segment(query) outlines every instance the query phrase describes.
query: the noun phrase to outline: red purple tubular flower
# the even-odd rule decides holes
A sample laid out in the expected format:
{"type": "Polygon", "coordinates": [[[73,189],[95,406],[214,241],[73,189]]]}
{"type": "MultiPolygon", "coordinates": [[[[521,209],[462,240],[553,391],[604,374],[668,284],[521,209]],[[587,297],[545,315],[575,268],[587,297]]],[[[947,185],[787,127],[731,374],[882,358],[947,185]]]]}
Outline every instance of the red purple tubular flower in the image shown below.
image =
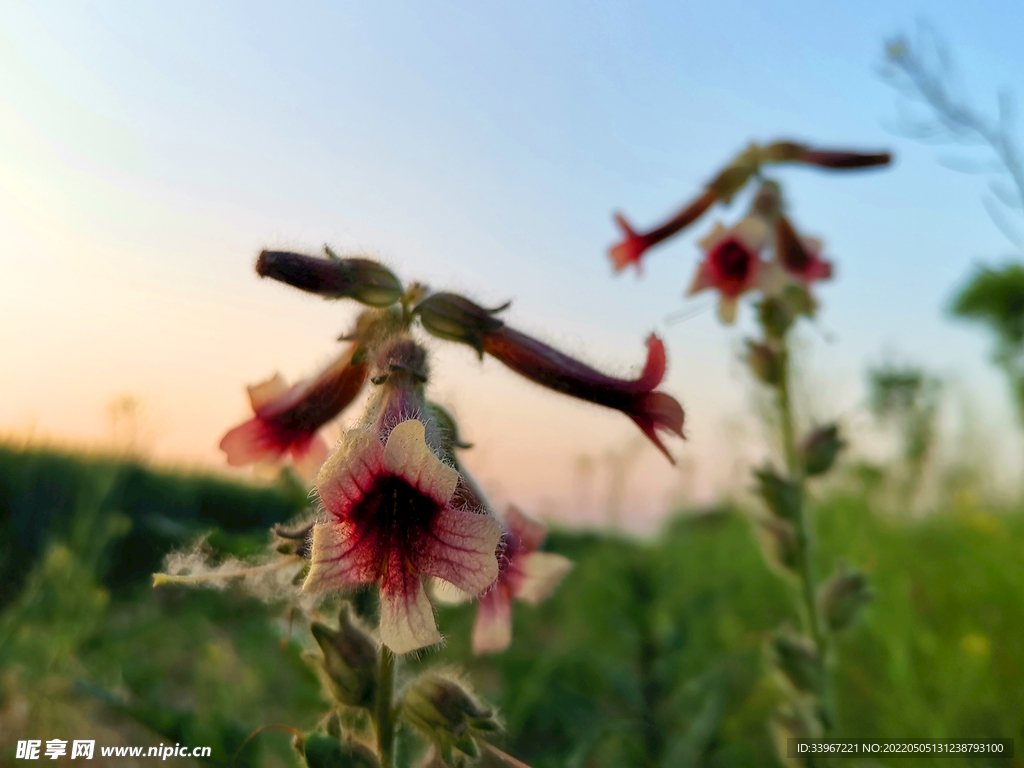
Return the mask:
{"type": "Polygon", "coordinates": [[[317,434],[320,428],[340,414],[356,397],[364,384],[368,369],[365,361],[353,362],[360,345],[353,342],[337,360],[317,376],[288,388],[279,375],[248,390],[254,413],[253,418],[229,431],[221,441],[220,448],[225,452],[229,466],[241,466],[261,461],[276,462],[287,454],[291,455],[297,471],[304,477],[313,477],[327,456],[328,448],[322,437],[317,434]]]}
{"type": "Polygon", "coordinates": [[[657,447],[674,463],[656,431],[661,429],[683,437],[684,410],[674,398],[654,389],[662,382],[666,369],[666,356],[663,342],[654,334],[647,338],[648,353],[644,368],[638,380],[624,380],[608,376],[573,358],[537,340],[507,326],[493,315],[499,310],[488,310],[463,297],[448,293],[439,293],[429,296],[417,305],[415,311],[426,329],[439,337],[468,344],[479,352],[491,355],[519,374],[545,387],[576,398],[621,411],[631,418],[657,447]]]}
{"type": "Polygon", "coordinates": [[[262,277],[269,277],[304,291],[329,298],[351,298],[369,306],[378,307],[387,307],[399,301],[403,291],[401,283],[395,275],[382,265],[372,260],[363,258],[339,258],[328,249],[328,258],[323,258],[282,251],[262,251],[256,263],[256,273],[262,277]]]}

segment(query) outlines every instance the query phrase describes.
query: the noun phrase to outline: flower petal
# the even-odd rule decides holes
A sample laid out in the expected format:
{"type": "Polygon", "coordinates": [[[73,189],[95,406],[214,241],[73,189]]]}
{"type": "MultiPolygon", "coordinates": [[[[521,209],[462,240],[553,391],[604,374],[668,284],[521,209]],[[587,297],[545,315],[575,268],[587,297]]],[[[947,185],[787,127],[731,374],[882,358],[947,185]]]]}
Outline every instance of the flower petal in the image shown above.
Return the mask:
{"type": "Polygon", "coordinates": [[[410,558],[413,566],[421,573],[442,579],[472,595],[478,595],[493,584],[498,575],[498,567],[495,551],[501,535],[501,528],[498,522],[489,515],[445,508],[435,515],[423,537],[411,542],[410,558]]]}
{"type": "Polygon", "coordinates": [[[275,373],[274,376],[267,380],[255,385],[247,387],[248,394],[253,411],[257,411],[276,399],[283,395],[288,391],[288,387],[284,379],[280,373],[275,373]]]}
{"type": "Polygon", "coordinates": [[[769,228],[762,216],[751,215],[745,217],[734,225],[732,232],[744,242],[755,253],[763,249],[769,234],[769,228]]]}
{"type": "Polygon", "coordinates": [[[691,296],[715,285],[715,280],[707,260],[706,259],[701,261],[699,265],[686,295],[691,296]]]}
{"type": "Polygon", "coordinates": [[[325,439],[317,433],[308,440],[294,444],[292,448],[292,457],[294,469],[299,476],[307,482],[315,478],[328,456],[329,448],[325,439]]]}
{"type": "Polygon", "coordinates": [[[308,592],[320,592],[350,587],[375,582],[381,575],[381,546],[376,532],[359,527],[350,520],[322,523],[314,526],[311,556],[311,567],[301,589],[308,592]]]}
{"type": "Polygon", "coordinates": [[[411,572],[397,548],[391,548],[387,571],[380,588],[380,632],[381,642],[397,654],[403,654],[440,642],[441,638],[438,632],[431,605],[425,593],[420,575],[411,572]]]}
{"type": "Polygon", "coordinates": [[[317,477],[316,484],[320,498],[327,510],[337,519],[346,518],[353,505],[361,501],[372,488],[375,478],[385,471],[384,458],[385,449],[377,438],[368,432],[361,432],[350,438],[349,443],[339,448],[322,466],[317,477]]]}
{"type": "Polygon", "coordinates": [[[511,565],[508,577],[509,586],[513,596],[531,604],[536,604],[546,599],[573,567],[573,563],[561,554],[533,552],[516,558],[511,565]]]}
{"type": "Polygon", "coordinates": [[[219,447],[226,455],[229,466],[242,466],[259,461],[274,462],[279,461],[288,447],[279,441],[273,429],[265,422],[258,418],[253,418],[229,431],[221,440],[219,447]]]}
{"type": "Polygon", "coordinates": [[[503,585],[498,585],[480,598],[477,615],[472,634],[473,650],[475,654],[494,653],[505,649],[511,644],[511,599],[507,590],[503,585]]]}
{"type": "Polygon", "coordinates": [[[731,324],[735,321],[737,312],[737,300],[733,297],[729,297],[722,295],[718,305],[718,314],[721,321],[726,324],[731,324]]]}
{"type": "Polygon", "coordinates": [[[519,545],[523,551],[531,552],[539,548],[547,534],[547,527],[542,523],[529,517],[516,507],[509,505],[505,515],[505,523],[509,531],[518,541],[519,545]]]}
{"type": "Polygon", "coordinates": [[[721,241],[730,235],[730,230],[725,227],[721,222],[716,222],[710,233],[697,243],[702,250],[707,251],[711,249],[721,241]]]}
{"type": "Polygon", "coordinates": [[[384,462],[388,471],[406,481],[409,485],[425,495],[429,496],[440,504],[446,504],[454,494],[459,478],[458,472],[440,461],[425,443],[425,429],[423,423],[413,418],[399,424],[391,431],[385,447],[384,462]]]}

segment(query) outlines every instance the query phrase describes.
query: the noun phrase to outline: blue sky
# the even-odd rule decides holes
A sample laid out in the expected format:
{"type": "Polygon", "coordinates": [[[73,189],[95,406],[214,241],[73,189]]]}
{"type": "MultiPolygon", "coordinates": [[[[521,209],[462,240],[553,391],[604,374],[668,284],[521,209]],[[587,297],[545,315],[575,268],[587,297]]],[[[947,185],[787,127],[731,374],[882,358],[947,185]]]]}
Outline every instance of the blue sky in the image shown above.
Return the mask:
{"type": "MultiPolygon", "coordinates": [[[[839,278],[822,291],[821,333],[812,333],[814,374],[832,386],[818,407],[846,412],[858,405],[863,366],[888,350],[965,380],[989,429],[1011,417],[1000,377],[988,367],[986,336],[942,317],[954,287],[977,261],[998,261],[1012,252],[979,202],[984,180],[943,169],[936,150],[894,135],[896,97],[877,75],[884,38],[912,26],[923,13],[952,44],[972,95],[987,110],[999,85],[1024,94],[1020,4],[904,3],[411,3],[8,3],[0,8],[0,223],[4,228],[1,348],[12,365],[0,386],[0,427],[91,440],[103,437],[105,404],[118,392],[136,392],[152,409],[160,426],[158,456],[214,464],[219,435],[245,414],[241,387],[280,369],[292,380],[323,364],[354,312],[257,281],[251,264],[262,247],[357,250],[380,256],[406,277],[465,292],[485,303],[515,298],[508,321],[620,374],[641,363],[644,335],[657,328],[669,347],[667,388],[687,406],[690,442],[673,447],[719,481],[729,448],[722,421],[745,410],[747,394],[732,356],[751,320],[747,311],[736,328],[722,329],[711,311],[669,326],[664,318],[686,307],[711,306],[707,296],[685,304],[681,296],[697,259],[694,242],[712,221],[650,255],[643,279],[613,275],[604,252],[616,236],[610,214],[618,208],[643,227],[669,214],[748,141],[786,137],[829,145],[893,149],[898,161],[889,171],[841,176],[796,169],[781,172],[798,226],[825,239],[839,278]]],[[[577,456],[631,444],[634,428],[621,417],[557,399],[458,348],[438,354],[436,390],[455,406],[479,447],[470,461],[497,495],[552,509],[574,508],[572,466],[577,456]]],[[[637,470],[635,495],[656,511],[677,477],[650,451],[637,470]]],[[[727,220],[743,213],[737,205],[719,212],[727,220]]]]}

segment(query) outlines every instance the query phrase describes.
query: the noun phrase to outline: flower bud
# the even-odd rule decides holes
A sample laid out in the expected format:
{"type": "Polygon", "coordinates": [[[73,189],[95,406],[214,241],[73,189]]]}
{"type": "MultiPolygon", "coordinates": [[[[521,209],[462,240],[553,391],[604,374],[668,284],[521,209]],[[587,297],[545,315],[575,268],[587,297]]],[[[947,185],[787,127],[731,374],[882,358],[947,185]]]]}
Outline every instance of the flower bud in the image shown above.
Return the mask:
{"type": "Polygon", "coordinates": [[[767,336],[771,339],[782,339],[791,327],[795,319],[795,313],[786,301],[778,297],[767,297],[757,305],[759,320],[767,336]]]}
{"type": "Polygon", "coordinates": [[[799,448],[800,456],[807,476],[814,476],[826,473],[833,465],[838,454],[846,445],[839,435],[839,430],[837,424],[831,424],[815,430],[805,437],[799,448]]]}
{"type": "Polygon", "coordinates": [[[779,631],[772,637],[771,647],[775,662],[789,684],[799,692],[820,694],[823,679],[823,671],[820,656],[816,647],[810,639],[798,636],[787,631],[779,631]]]}
{"type": "Polygon", "coordinates": [[[346,602],[341,609],[338,631],[319,623],[312,624],[311,631],[323,653],[323,667],[332,693],[340,702],[349,706],[372,707],[376,686],[377,648],[373,641],[352,615],[351,608],[346,602]]]}
{"type": "Polygon", "coordinates": [[[482,734],[501,730],[501,724],[494,709],[479,703],[465,682],[455,676],[441,672],[428,672],[415,679],[403,696],[402,713],[406,720],[437,747],[446,763],[451,764],[453,749],[475,758],[480,754],[474,738],[482,734]]]}
{"type": "Polygon", "coordinates": [[[782,289],[782,300],[793,315],[811,318],[816,315],[818,307],[817,302],[805,285],[791,283],[782,289]]]}
{"type": "Polygon", "coordinates": [[[380,764],[375,754],[365,745],[353,740],[339,739],[327,734],[314,732],[296,739],[295,747],[310,768],[380,768],[380,764]]]}
{"type": "Polygon", "coordinates": [[[783,206],[781,188],[776,181],[766,180],[759,187],[751,206],[751,212],[767,220],[774,220],[781,212],[783,206]]]}
{"type": "Polygon", "coordinates": [[[767,385],[776,386],[782,381],[782,369],[780,357],[773,347],[767,344],[759,343],[752,340],[747,340],[748,350],[747,361],[756,378],[767,385]]]}
{"type": "Polygon", "coordinates": [[[257,261],[256,270],[261,277],[269,277],[305,291],[329,298],[352,298],[364,304],[375,307],[387,307],[401,299],[403,288],[397,277],[382,265],[372,260],[361,258],[340,259],[327,248],[328,258],[321,258],[283,251],[262,251],[257,261]]]}
{"type": "Polygon", "coordinates": [[[486,309],[465,298],[453,293],[443,292],[430,295],[415,307],[414,312],[418,316],[427,331],[443,339],[467,344],[477,350],[478,354],[483,357],[485,335],[499,329],[504,323],[493,316],[508,307],[510,302],[494,309],[486,309]]]}
{"type": "Polygon", "coordinates": [[[873,599],[873,591],[869,588],[866,576],[858,572],[851,572],[841,565],[833,576],[820,587],[818,598],[818,610],[825,620],[829,629],[834,632],[841,631],[852,624],[862,607],[873,599]]]}
{"type": "Polygon", "coordinates": [[[768,564],[785,574],[791,575],[796,572],[798,565],[798,545],[795,531],[792,525],[787,521],[775,518],[759,518],[756,522],[756,530],[763,554],[768,564]]]}
{"type": "Polygon", "coordinates": [[[708,184],[708,188],[714,192],[717,200],[724,203],[729,203],[732,199],[747,183],[758,170],[762,159],[761,150],[756,144],[751,144],[727,167],[722,171],[708,184]]]}
{"type": "Polygon", "coordinates": [[[850,169],[874,167],[886,165],[891,161],[891,154],[887,152],[878,152],[866,153],[854,151],[815,148],[789,141],[780,141],[764,147],[761,152],[762,162],[778,163],[797,162],[832,169],[850,169]]]}
{"type": "Polygon", "coordinates": [[[791,481],[781,477],[769,467],[754,472],[757,483],[757,492],[762,498],[767,506],[774,516],[782,520],[793,521],[799,518],[802,500],[801,493],[799,486],[791,481]]]}

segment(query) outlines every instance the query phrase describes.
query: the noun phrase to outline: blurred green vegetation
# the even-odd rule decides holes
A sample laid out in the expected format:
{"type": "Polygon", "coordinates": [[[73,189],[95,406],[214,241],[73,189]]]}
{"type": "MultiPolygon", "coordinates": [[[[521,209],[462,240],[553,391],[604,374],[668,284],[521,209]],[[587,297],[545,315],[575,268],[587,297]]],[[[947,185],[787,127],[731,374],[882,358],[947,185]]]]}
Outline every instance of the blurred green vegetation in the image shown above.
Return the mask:
{"type": "MultiPolygon", "coordinates": [[[[307,625],[289,622],[288,605],[265,605],[230,588],[220,591],[148,586],[163,554],[215,529],[214,548],[246,554],[267,545],[266,528],[301,511],[305,497],[282,488],[259,488],[202,477],[162,473],[134,464],[32,451],[0,450],[5,601],[0,621],[0,765],[15,764],[13,746],[18,738],[95,738],[98,746],[178,743],[213,747],[213,764],[227,764],[254,728],[281,723],[309,731],[325,709],[318,681],[301,656],[315,647],[307,625]]],[[[658,537],[643,541],[606,533],[554,531],[545,547],[571,557],[577,565],[552,599],[538,607],[515,605],[515,642],[505,654],[476,658],[468,651],[473,605],[438,610],[447,645],[409,665],[457,664],[467,671],[483,696],[500,707],[508,729],[497,745],[536,768],[579,768],[778,765],[766,720],[783,699],[764,659],[768,633],[787,621],[797,624],[786,583],[765,566],[745,516],[731,507],[671,518],[658,537]]],[[[1024,507],[998,510],[967,498],[921,521],[898,519],[872,509],[868,492],[851,482],[836,485],[813,510],[819,535],[819,572],[827,574],[840,556],[867,572],[877,597],[837,643],[838,734],[856,737],[1011,737],[1024,744],[1024,507]]],[[[238,765],[294,765],[287,734],[270,730],[248,743],[238,765]]]]}

